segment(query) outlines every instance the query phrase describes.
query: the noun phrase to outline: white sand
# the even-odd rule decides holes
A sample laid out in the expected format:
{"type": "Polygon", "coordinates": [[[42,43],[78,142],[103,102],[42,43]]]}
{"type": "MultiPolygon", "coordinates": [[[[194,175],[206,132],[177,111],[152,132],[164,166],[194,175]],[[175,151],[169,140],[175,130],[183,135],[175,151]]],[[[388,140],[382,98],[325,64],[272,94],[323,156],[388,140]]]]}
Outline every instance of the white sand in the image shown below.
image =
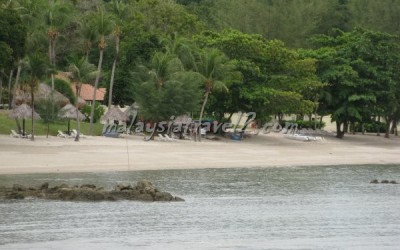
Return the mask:
{"type": "Polygon", "coordinates": [[[199,143],[189,141],[167,142],[157,141],[147,142],[143,141],[143,137],[126,135],[122,138],[88,137],[76,142],[72,139],[66,139],[54,137],[47,138],[40,136],[33,142],[27,139],[12,138],[4,135],[0,135],[0,174],[40,173],[53,172],[83,172],[106,171],[120,171],[170,169],[217,168],[242,167],[302,166],[309,165],[377,164],[400,164],[400,138],[394,137],[387,139],[373,135],[348,135],[342,140],[331,137],[325,137],[326,142],[303,142],[290,140],[279,134],[258,135],[240,142],[229,140],[216,141],[204,140],[199,143]]]}

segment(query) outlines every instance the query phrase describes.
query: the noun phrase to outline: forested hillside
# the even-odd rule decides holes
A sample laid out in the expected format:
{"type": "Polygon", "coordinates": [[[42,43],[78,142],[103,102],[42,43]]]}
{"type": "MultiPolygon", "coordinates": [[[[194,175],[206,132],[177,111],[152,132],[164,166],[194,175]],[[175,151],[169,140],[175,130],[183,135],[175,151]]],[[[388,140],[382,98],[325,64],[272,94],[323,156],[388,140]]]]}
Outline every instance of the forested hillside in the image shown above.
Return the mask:
{"type": "MultiPolygon", "coordinates": [[[[400,18],[400,1],[390,0],[152,0],[0,0],[0,104],[14,105],[15,90],[21,89],[32,94],[32,98],[26,102],[31,102],[39,82],[44,81],[56,90],[55,77],[58,72],[71,71],[71,81],[91,83],[96,88],[107,87],[106,105],[130,105],[135,102],[141,107],[140,114],[146,120],[157,122],[186,113],[192,113],[196,119],[211,118],[222,121],[224,114],[240,111],[257,113],[257,119],[261,124],[274,115],[280,119],[285,114],[297,114],[300,120],[304,115],[324,116],[330,115],[338,127],[338,137],[342,137],[350,129],[364,130],[365,126],[373,126],[376,119],[387,121],[382,125],[387,137],[400,118],[400,48],[399,44],[400,18]]],[[[95,109],[93,104],[89,121],[94,122],[95,109]]],[[[323,125],[315,122],[313,128],[323,125]]],[[[80,108],[77,97],[75,107],[80,108]]],[[[81,84],[76,84],[78,93],[81,84]]]]}

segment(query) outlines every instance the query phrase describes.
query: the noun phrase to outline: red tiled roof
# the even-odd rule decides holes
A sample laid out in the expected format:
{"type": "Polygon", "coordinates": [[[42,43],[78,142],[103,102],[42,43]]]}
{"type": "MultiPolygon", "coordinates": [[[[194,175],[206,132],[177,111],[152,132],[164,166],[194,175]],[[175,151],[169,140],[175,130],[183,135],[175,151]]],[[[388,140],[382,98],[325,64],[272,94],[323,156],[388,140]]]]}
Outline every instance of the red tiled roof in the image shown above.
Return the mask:
{"type": "MultiPolygon", "coordinates": [[[[82,83],[81,86],[81,90],[80,97],[86,101],[92,101],[93,99],[93,94],[94,88],[91,84],[82,83]]],[[[106,88],[98,88],[96,91],[96,101],[104,101],[104,99],[106,92],[106,88]]],[[[71,79],[71,73],[69,72],[58,72],[55,78],[59,78],[68,81],[72,80],[71,79]]],[[[75,95],[76,95],[76,88],[75,83],[71,83],[71,87],[75,95]]]]}
{"type": "MultiPolygon", "coordinates": [[[[80,97],[86,101],[90,101],[93,100],[93,94],[94,88],[92,85],[83,83],[82,85],[81,83],[81,90],[80,97]]],[[[104,101],[104,99],[106,92],[106,88],[98,88],[96,91],[96,101],[104,101]]],[[[72,87],[74,94],[75,94],[76,90],[75,83],[73,83],[71,87],[72,87]]]]}

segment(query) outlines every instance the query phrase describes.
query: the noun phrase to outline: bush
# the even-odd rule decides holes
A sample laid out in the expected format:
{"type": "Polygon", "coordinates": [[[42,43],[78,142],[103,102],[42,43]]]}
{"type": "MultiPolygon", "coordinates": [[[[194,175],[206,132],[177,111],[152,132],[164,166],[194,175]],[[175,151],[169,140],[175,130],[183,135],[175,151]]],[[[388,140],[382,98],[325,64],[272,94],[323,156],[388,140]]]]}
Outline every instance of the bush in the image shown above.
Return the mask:
{"type": "MultiPolygon", "coordinates": [[[[381,128],[379,129],[381,133],[386,133],[386,128],[387,124],[383,122],[373,121],[372,122],[364,123],[364,128],[366,132],[371,133],[377,133],[378,131],[378,127],[381,128]]],[[[355,129],[356,132],[362,132],[362,125],[361,123],[357,123],[355,129]]]]}
{"type": "MultiPolygon", "coordinates": [[[[105,112],[105,109],[97,102],[96,101],[94,112],[93,123],[96,123],[101,117],[105,112]]],[[[82,110],[82,112],[86,117],[85,121],[90,122],[91,105],[86,104],[82,110]]]]}

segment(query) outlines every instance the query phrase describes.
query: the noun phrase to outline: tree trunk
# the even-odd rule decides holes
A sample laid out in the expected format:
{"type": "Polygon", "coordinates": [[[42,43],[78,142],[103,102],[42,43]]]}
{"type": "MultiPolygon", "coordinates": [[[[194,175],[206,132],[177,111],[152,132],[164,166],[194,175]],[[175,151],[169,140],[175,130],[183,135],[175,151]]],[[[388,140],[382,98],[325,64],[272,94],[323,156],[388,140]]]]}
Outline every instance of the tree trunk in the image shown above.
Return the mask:
{"type": "Polygon", "coordinates": [[[390,131],[391,134],[395,134],[396,132],[397,123],[396,119],[393,119],[390,131]]]}
{"type": "Polygon", "coordinates": [[[342,133],[341,128],[342,123],[337,121],[336,122],[337,131],[337,135],[336,137],[340,139],[342,139],[344,136],[345,132],[343,131],[342,133]]]}
{"type": "Polygon", "coordinates": [[[94,112],[96,101],[96,94],[99,82],[101,71],[104,50],[102,49],[100,49],[100,54],[99,59],[97,71],[98,69],[98,71],[96,76],[94,89],[93,94],[93,99],[91,108],[90,119],[89,134],[92,135],[93,135],[93,126],[94,112]]]}
{"type": "Polygon", "coordinates": [[[78,99],[80,95],[81,88],[80,83],[77,83],[76,86],[76,97],[75,104],[77,116],[77,133],[75,139],[76,142],[78,142],[80,137],[80,124],[79,111],[79,104],[78,99]]]}
{"type": "Polygon", "coordinates": [[[348,133],[349,129],[349,124],[346,120],[343,124],[343,133],[348,133]]]}
{"type": "Polygon", "coordinates": [[[117,62],[119,53],[119,46],[120,40],[118,36],[116,38],[116,52],[112,68],[110,83],[109,90],[108,108],[110,108],[112,104],[112,97],[113,91],[114,79],[116,67],[117,62]]]}
{"type": "Polygon", "coordinates": [[[319,124],[319,128],[322,129],[322,124],[324,115],[323,117],[321,114],[319,124]]]}
{"type": "Polygon", "coordinates": [[[12,102],[11,97],[12,96],[11,91],[12,80],[14,72],[14,70],[13,68],[10,72],[9,80],[8,85],[8,94],[9,98],[8,103],[9,106],[8,107],[9,110],[11,107],[12,102]]]}
{"type": "Polygon", "coordinates": [[[380,136],[380,129],[381,127],[380,126],[381,116],[378,116],[378,124],[377,128],[378,132],[377,130],[377,136],[380,136]]]}
{"type": "Polygon", "coordinates": [[[0,106],[2,103],[2,97],[3,83],[2,77],[0,74],[0,106]]]}
{"type": "MultiPolygon", "coordinates": [[[[21,62],[21,60],[18,65],[16,77],[15,82],[13,93],[14,93],[13,97],[12,106],[16,105],[15,104],[15,102],[16,92],[18,88],[20,75],[22,67],[21,62]]],[[[13,107],[9,107],[10,110],[13,107]]]]}
{"type": "Polygon", "coordinates": [[[366,124],[362,123],[361,124],[362,135],[365,135],[365,125],[366,124]]]}
{"type": "Polygon", "coordinates": [[[205,107],[207,103],[210,92],[208,91],[205,92],[205,97],[201,108],[199,120],[199,126],[200,127],[196,128],[196,132],[195,136],[198,137],[198,140],[201,141],[201,123],[204,113],[205,107]]]}
{"type": "Polygon", "coordinates": [[[31,105],[32,110],[31,117],[32,115],[31,120],[31,140],[34,141],[34,86],[31,86],[31,101],[32,99],[31,105]]]}
{"type": "Polygon", "coordinates": [[[392,121],[391,121],[390,117],[386,116],[388,117],[385,117],[386,121],[386,125],[385,138],[389,138],[390,136],[389,137],[390,131],[390,126],[392,121]]]}

